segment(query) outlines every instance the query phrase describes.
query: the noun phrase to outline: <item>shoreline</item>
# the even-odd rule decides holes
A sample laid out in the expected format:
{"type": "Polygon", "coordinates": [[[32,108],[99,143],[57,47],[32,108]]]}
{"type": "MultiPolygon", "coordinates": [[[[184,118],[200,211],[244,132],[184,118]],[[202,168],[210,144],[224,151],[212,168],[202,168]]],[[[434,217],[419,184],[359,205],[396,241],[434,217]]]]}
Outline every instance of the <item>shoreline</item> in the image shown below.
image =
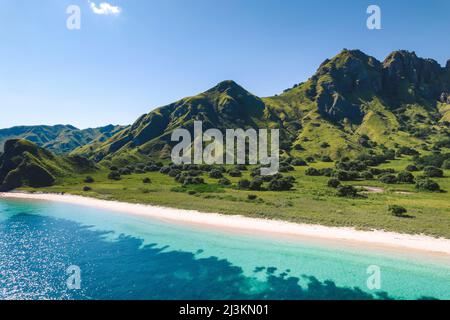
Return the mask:
{"type": "Polygon", "coordinates": [[[142,216],[171,222],[216,228],[248,233],[256,232],[262,234],[279,235],[291,238],[294,237],[306,239],[339,242],[376,247],[380,247],[406,253],[402,250],[426,253],[450,258],[450,239],[439,238],[423,235],[404,234],[379,230],[369,231],[363,231],[348,227],[331,227],[319,225],[302,224],[277,220],[247,217],[239,215],[228,215],[213,213],[204,213],[199,211],[178,209],[141,204],[137,204],[115,201],[105,200],[66,194],[12,192],[10,193],[0,193],[0,199],[18,199],[51,201],[86,206],[128,214],[142,216]]]}

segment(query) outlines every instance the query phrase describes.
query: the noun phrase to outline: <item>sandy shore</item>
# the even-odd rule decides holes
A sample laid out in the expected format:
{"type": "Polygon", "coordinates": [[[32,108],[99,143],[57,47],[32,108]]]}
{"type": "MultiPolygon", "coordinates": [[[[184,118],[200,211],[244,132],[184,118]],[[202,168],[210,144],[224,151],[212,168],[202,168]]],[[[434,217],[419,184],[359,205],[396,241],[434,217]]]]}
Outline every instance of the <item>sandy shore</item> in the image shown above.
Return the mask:
{"type": "Polygon", "coordinates": [[[34,193],[0,193],[0,198],[27,199],[53,201],[86,206],[143,216],[181,223],[185,223],[250,232],[258,232],[266,234],[280,234],[286,236],[298,236],[333,241],[355,242],[359,245],[370,245],[391,248],[397,250],[411,250],[450,256],[450,239],[437,238],[421,235],[412,235],[381,231],[362,231],[351,228],[335,227],[329,227],[318,225],[299,224],[282,221],[261,219],[212,213],[202,213],[197,211],[176,209],[145,205],[102,200],[78,196],[69,195],[34,193]]]}

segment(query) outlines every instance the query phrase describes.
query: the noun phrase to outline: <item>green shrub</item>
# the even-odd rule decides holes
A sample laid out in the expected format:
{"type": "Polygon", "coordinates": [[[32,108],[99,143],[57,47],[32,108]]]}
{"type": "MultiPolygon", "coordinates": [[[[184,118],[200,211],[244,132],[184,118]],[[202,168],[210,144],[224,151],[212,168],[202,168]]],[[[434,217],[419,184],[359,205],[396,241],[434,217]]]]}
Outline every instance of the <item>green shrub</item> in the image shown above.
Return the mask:
{"type": "Polygon", "coordinates": [[[230,180],[226,178],[223,178],[219,180],[219,185],[224,186],[229,186],[231,185],[231,181],[230,180]]]}
{"type": "Polygon", "coordinates": [[[147,177],[143,179],[143,183],[146,184],[151,184],[152,182],[150,178],[147,177]]]}
{"type": "Polygon", "coordinates": [[[328,156],[323,156],[321,160],[323,161],[321,162],[332,162],[333,160],[328,156]]]}
{"type": "Polygon", "coordinates": [[[251,190],[260,191],[262,189],[263,181],[260,177],[256,177],[250,182],[249,189],[251,190]]]}
{"type": "Polygon", "coordinates": [[[296,166],[307,166],[307,165],[306,161],[300,158],[296,158],[291,161],[291,165],[296,166]]]}
{"type": "Polygon", "coordinates": [[[121,176],[118,171],[111,171],[108,176],[108,179],[113,180],[117,180],[117,181],[121,179],[121,176]]]}
{"type": "Polygon", "coordinates": [[[419,179],[416,183],[416,189],[423,191],[426,191],[437,192],[441,190],[439,184],[434,181],[430,179],[424,178],[426,179],[419,179]]]}
{"type": "Polygon", "coordinates": [[[405,170],[411,172],[415,172],[419,171],[419,170],[416,165],[408,165],[405,170]]]}
{"type": "Polygon", "coordinates": [[[240,177],[242,176],[242,172],[240,170],[234,169],[229,171],[229,175],[232,177],[240,177]]]}
{"type": "Polygon", "coordinates": [[[278,177],[273,179],[269,182],[268,189],[268,190],[273,191],[288,191],[292,189],[293,187],[293,183],[295,182],[295,178],[291,177],[278,177]]]}
{"type": "Polygon", "coordinates": [[[444,169],[450,170],[450,159],[448,159],[444,161],[442,167],[444,169]]]}
{"type": "Polygon", "coordinates": [[[423,171],[425,176],[431,178],[440,178],[444,176],[444,171],[436,167],[432,166],[429,166],[425,168],[424,169],[423,171]]]}
{"type": "Polygon", "coordinates": [[[396,176],[391,174],[383,174],[379,179],[380,182],[387,184],[396,184],[398,181],[396,176]]]}
{"type": "Polygon", "coordinates": [[[92,188],[88,186],[84,186],[83,189],[84,192],[87,192],[92,191],[92,188]]]}
{"type": "Polygon", "coordinates": [[[356,188],[352,186],[346,185],[348,186],[340,186],[337,188],[337,192],[338,196],[343,197],[347,197],[354,198],[358,196],[358,192],[356,188]]]}
{"type": "Polygon", "coordinates": [[[370,180],[374,178],[373,174],[372,173],[368,171],[363,171],[365,172],[362,172],[360,176],[365,180],[370,180]]]}
{"type": "Polygon", "coordinates": [[[93,177],[89,176],[87,176],[83,181],[86,183],[94,183],[94,181],[93,177]]]}
{"type": "Polygon", "coordinates": [[[257,199],[258,197],[256,195],[250,194],[248,196],[248,200],[252,200],[252,201],[257,199]]]}
{"type": "Polygon", "coordinates": [[[249,189],[250,185],[250,181],[246,179],[243,179],[239,180],[238,184],[238,188],[242,190],[244,190],[249,189]]]}
{"type": "Polygon", "coordinates": [[[160,169],[160,173],[164,174],[168,174],[170,171],[171,170],[170,167],[166,166],[164,166],[160,169]]]}
{"type": "Polygon", "coordinates": [[[328,186],[329,187],[334,188],[338,188],[341,184],[341,183],[338,179],[334,178],[333,178],[329,180],[327,184],[328,186]]]}
{"type": "Polygon", "coordinates": [[[214,169],[210,171],[209,176],[211,178],[215,179],[219,179],[223,178],[223,174],[222,171],[221,171],[217,169],[214,169]]]}
{"type": "Polygon", "coordinates": [[[397,178],[398,182],[401,183],[411,184],[415,182],[415,180],[414,175],[407,171],[402,171],[398,173],[397,178]]]}
{"type": "Polygon", "coordinates": [[[391,214],[397,217],[406,217],[407,209],[401,206],[397,205],[390,205],[388,209],[391,214]]]}
{"type": "Polygon", "coordinates": [[[321,174],[319,170],[311,167],[310,167],[305,171],[305,175],[310,176],[321,176],[321,174]]]}

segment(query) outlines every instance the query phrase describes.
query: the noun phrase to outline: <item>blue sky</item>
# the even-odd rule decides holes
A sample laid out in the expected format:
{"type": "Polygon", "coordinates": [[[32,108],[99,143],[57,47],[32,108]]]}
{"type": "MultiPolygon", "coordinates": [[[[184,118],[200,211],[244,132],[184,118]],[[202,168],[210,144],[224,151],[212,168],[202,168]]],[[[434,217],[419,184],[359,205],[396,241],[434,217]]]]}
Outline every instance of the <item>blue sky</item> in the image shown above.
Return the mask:
{"type": "Polygon", "coordinates": [[[154,108],[206,90],[222,80],[233,79],[257,96],[270,96],[306,79],[313,74],[322,61],[338,53],[342,48],[359,49],[380,59],[396,49],[414,50],[420,56],[434,58],[443,65],[450,57],[450,1],[444,0],[393,1],[269,0],[117,0],[94,1],[96,14],[88,0],[0,0],[0,128],[18,125],[70,123],[81,128],[110,124],[129,124],[142,114],[154,108]],[[366,26],[366,9],[371,4],[380,5],[382,12],[382,30],[368,30],[366,26]],[[66,9],[71,3],[81,7],[81,29],[69,31],[66,27],[66,9]],[[101,15],[100,2],[108,2],[111,6],[120,8],[120,14],[101,15]]]}

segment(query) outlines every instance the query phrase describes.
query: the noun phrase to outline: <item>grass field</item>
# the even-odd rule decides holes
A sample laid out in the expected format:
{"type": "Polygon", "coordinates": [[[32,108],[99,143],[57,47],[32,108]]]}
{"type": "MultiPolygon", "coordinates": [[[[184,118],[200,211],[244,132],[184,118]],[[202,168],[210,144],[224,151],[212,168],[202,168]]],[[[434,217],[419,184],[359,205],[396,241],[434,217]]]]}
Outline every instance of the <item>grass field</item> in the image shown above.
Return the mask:
{"type": "MultiPolygon", "coordinates": [[[[225,174],[234,184],[229,187],[221,187],[216,179],[211,179],[203,173],[206,185],[193,185],[184,188],[172,178],[159,172],[127,175],[117,182],[106,178],[110,170],[104,169],[92,175],[94,182],[88,184],[84,182],[85,176],[65,178],[60,185],[40,189],[24,188],[21,190],[59,193],[61,192],[104,199],[164,206],[186,209],[195,209],[205,212],[216,212],[226,214],[237,214],[254,217],[287,220],[287,221],[334,226],[351,226],[360,229],[378,229],[415,234],[419,233],[450,238],[450,195],[446,192],[418,192],[412,184],[400,184],[388,185],[375,180],[362,180],[343,183],[360,187],[368,186],[384,189],[379,193],[364,193],[365,197],[357,198],[344,198],[336,196],[336,190],[327,186],[328,177],[316,177],[304,175],[307,167],[296,167],[295,171],[288,173],[297,179],[293,190],[282,192],[237,190],[236,184],[240,179],[249,177],[249,171],[243,171],[243,178],[233,178],[225,174]],[[394,217],[388,210],[388,205],[401,205],[407,209],[409,218],[394,217]],[[143,178],[150,178],[153,183],[143,184],[143,178]],[[256,200],[249,200],[249,194],[258,196],[256,200]],[[93,189],[87,192],[83,191],[85,185],[93,189]]],[[[398,171],[403,170],[412,161],[408,158],[402,158],[380,166],[380,168],[393,168],[398,171]]],[[[444,178],[435,179],[444,191],[450,191],[450,171],[446,170],[444,178]]],[[[318,162],[309,165],[316,168],[334,167],[333,163],[318,162]]]]}

